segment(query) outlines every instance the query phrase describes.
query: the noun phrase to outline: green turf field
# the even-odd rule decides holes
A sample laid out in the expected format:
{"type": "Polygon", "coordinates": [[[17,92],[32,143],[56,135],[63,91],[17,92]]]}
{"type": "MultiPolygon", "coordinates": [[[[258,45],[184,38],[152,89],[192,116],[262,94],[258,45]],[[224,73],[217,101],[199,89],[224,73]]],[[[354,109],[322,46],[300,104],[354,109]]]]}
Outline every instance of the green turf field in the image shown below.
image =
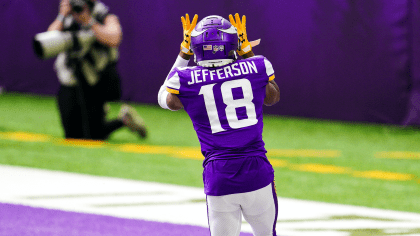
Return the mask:
{"type": "MultiPolygon", "coordinates": [[[[346,123],[270,116],[265,116],[264,137],[269,158],[275,169],[278,196],[312,200],[415,212],[420,213],[420,133],[419,129],[382,125],[346,123]]],[[[201,159],[198,141],[190,120],[184,111],[172,112],[153,105],[132,104],[145,120],[149,129],[149,138],[142,140],[125,128],[115,132],[106,143],[65,142],[54,97],[11,93],[0,94],[0,164],[16,165],[141,180],[201,187],[201,159]]],[[[121,103],[112,103],[109,117],[116,117],[121,103]]]]}

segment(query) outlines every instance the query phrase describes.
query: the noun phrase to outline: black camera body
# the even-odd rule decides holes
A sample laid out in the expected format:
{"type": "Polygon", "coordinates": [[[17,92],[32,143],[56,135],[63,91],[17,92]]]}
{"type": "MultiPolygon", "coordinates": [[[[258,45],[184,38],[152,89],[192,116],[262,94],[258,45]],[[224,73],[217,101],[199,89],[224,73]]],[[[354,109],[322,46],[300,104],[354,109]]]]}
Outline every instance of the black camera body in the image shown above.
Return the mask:
{"type": "Polygon", "coordinates": [[[84,7],[86,3],[91,11],[92,11],[93,8],[95,3],[91,0],[71,0],[69,1],[73,12],[79,13],[83,11],[83,7],[84,7]]]}

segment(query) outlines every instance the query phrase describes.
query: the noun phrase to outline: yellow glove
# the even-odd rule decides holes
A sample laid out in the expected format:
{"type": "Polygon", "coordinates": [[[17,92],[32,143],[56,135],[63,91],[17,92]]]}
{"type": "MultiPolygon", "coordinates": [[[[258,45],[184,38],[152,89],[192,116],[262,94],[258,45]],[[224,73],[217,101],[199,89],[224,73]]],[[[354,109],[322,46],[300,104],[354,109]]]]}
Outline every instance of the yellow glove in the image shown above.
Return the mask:
{"type": "Polygon", "coordinates": [[[246,18],[244,14],[242,17],[242,23],[241,21],[237,12],[235,15],[235,20],[231,14],[229,16],[230,23],[237,29],[238,39],[238,48],[237,53],[241,56],[251,51],[252,47],[250,43],[247,38],[246,27],[246,18]],[[236,18],[236,23],[235,21],[236,18]]]}
{"type": "Polygon", "coordinates": [[[193,55],[193,53],[190,47],[191,43],[191,33],[195,27],[197,22],[198,16],[196,13],[191,23],[190,22],[189,16],[187,13],[185,19],[182,15],[181,19],[183,27],[183,31],[184,39],[182,43],[181,44],[181,51],[186,54],[191,55],[193,55]]]}

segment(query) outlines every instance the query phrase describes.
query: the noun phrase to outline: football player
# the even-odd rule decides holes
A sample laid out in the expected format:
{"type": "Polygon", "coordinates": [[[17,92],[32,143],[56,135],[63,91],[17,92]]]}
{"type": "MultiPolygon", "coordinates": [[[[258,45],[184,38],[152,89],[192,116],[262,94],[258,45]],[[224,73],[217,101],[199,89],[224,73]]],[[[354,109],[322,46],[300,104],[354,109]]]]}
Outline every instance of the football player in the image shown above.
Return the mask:
{"type": "Polygon", "coordinates": [[[252,45],[247,39],[245,15],[241,20],[238,14],[228,16],[230,21],[215,15],[208,16],[197,23],[197,14],[191,22],[188,14],[181,18],[183,26],[184,40],[181,44],[181,51],[158,94],[158,100],[161,107],[175,111],[184,108],[191,119],[201,145],[201,151],[205,158],[203,164],[203,176],[204,188],[207,199],[209,228],[212,236],[239,236],[243,216],[251,226],[255,236],[271,236],[276,235],[275,229],[277,217],[277,199],[274,182],[274,171],[266,156],[265,145],[262,138],[263,126],[263,104],[269,106],[279,102],[280,91],[276,83],[272,64],[263,56],[255,56],[252,50],[252,45]],[[188,67],[188,63],[192,55],[198,66],[188,67]],[[238,54],[243,58],[238,60],[238,54]]]}

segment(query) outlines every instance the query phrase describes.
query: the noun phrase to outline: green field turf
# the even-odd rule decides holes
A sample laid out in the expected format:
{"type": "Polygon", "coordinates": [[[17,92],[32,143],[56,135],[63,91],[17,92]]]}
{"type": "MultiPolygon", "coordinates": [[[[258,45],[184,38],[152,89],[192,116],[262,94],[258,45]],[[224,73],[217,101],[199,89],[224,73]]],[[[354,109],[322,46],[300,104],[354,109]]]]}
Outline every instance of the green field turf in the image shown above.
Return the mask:
{"type": "MultiPolygon", "coordinates": [[[[269,157],[275,167],[277,190],[278,196],[295,198],[414,212],[420,213],[420,134],[420,130],[386,125],[350,123],[281,117],[277,116],[265,116],[264,137],[269,157]],[[303,154],[306,150],[328,150],[338,154],[333,157],[319,157],[303,154]]],[[[112,134],[108,142],[99,147],[62,145],[63,132],[61,127],[54,97],[11,93],[0,94],[0,164],[15,165],[123,178],[202,187],[201,173],[202,169],[199,155],[194,159],[187,156],[179,158],[159,151],[168,147],[199,148],[199,143],[190,121],[185,111],[173,112],[162,109],[155,105],[132,104],[145,120],[149,129],[149,137],[145,140],[140,139],[126,128],[120,130],[112,134]],[[21,132],[49,137],[43,141],[14,139],[6,134],[21,132]],[[125,144],[152,147],[152,151],[140,153],[122,151],[118,148],[125,144]]],[[[111,111],[109,117],[116,117],[121,103],[111,103],[111,111]]]]}

